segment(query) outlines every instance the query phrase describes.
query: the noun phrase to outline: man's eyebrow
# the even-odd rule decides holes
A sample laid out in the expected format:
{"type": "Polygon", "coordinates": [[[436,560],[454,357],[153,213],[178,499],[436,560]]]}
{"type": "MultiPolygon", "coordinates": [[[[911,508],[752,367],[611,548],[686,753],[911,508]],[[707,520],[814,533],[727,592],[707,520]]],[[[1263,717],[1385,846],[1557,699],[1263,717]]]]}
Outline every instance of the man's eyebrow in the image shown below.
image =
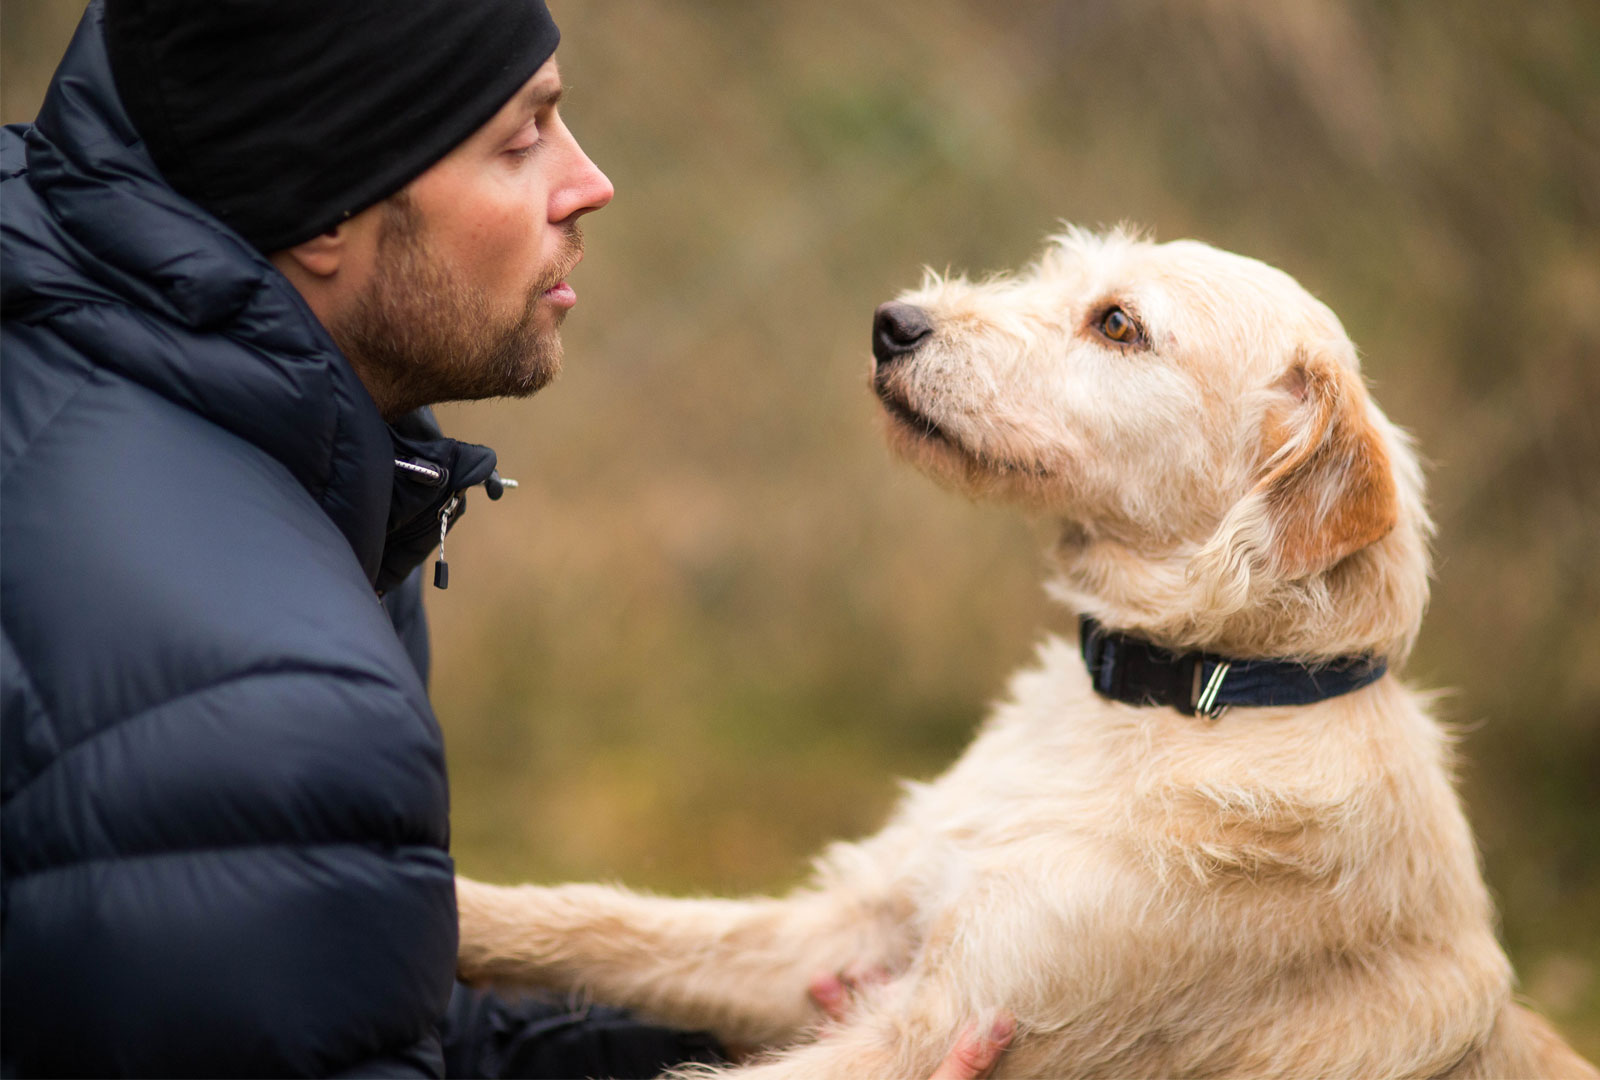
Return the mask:
{"type": "Polygon", "coordinates": [[[533,86],[522,92],[520,103],[526,111],[532,112],[555,106],[562,98],[566,91],[566,86],[559,82],[553,85],[546,83],[533,86]]]}

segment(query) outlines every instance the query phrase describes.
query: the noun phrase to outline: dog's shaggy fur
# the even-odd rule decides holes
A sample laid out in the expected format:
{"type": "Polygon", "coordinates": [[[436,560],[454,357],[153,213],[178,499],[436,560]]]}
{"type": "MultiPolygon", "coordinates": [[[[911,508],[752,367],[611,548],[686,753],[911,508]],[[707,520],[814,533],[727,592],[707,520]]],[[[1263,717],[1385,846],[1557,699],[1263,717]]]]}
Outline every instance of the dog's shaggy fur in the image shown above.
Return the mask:
{"type": "MultiPolygon", "coordinates": [[[[1598,1075],[1512,997],[1512,978],[1451,775],[1451,743],[1422,696],[1390,674],[1366,688],[1307,707],[1234,709],[1216,721],[1098,698],[1073,641],[1048,640],[959,763],[932,784],[912,785],[889,825],[873,838],[827,850],[810,885],[782,899],[672,900],[596,885],[506,888],[459,881],[464,978],[577,990],[739,1043],[781,1048],[740,1066],[740,1075],[812,1079],[928,1076],[964,1027],[1000,1007],[1016,1015],[1018,1033],[1001,1076],[1529,1077],[1598,1075]],[[892,978],[861,993],[846,1022],[819,1039],[807,983],[819,970],[883,967],[892,978]]],[[[874,372],[896,449],[929,472],[975,494],[1016,502],[1059,523],[1057,595],[1075,610],[1175,649],[1313,661],[1361,653],[1403,662],[1427,601],[1429,521],[1413,450],[1368,398],[1353,349],[1334,315],[1280,271],[1194,242],[1156,245],[1119,232],[1101,238],[1074,231],[1057,238],[1027,273],[977,283],[933,276],[902,300],[925,311],[933,332],[913,351],[874,372]],[[1105,317],[1114,308],[1132,323],[1131,333],[1105,317]]]]}

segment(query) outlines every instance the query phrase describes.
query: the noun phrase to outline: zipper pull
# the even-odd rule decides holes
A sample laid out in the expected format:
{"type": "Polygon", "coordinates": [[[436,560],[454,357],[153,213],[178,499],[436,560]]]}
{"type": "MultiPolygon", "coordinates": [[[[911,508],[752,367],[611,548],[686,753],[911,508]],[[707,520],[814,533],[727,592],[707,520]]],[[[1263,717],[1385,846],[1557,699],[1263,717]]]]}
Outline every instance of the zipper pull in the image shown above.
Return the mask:
{"type": "Polygon", "coordinates": [[[450,518],[456,510],[460,502],[460,494],[455,494],[441,508],[439,516],[440,526],[440,535],[439,550],[434,573],[434,586],[442,590],[448,588],[448,565],[446,561],[444,547],[450,518]]]}

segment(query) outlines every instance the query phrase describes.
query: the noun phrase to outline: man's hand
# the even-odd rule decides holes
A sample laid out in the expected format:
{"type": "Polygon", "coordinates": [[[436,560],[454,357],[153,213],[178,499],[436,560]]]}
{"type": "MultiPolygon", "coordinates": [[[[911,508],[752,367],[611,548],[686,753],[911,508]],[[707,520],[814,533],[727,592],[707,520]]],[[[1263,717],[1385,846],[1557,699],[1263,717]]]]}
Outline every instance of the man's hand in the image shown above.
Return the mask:
{"type": "Polygon", "coordinates": [[[886,968],[879,967],[851,967],[841,972],[820,974],[811,980],[808,991],[813,1003],[835,1024],[845,1019],[857,991],[864,987],[887,982],[890,976],[886,968]]]}
{"type": "Polygon", "coordinates": [[[980,1034],[976,1025],[965,1030],[951,1052],[929,1080],[980,1080],[990,1076],[1014,1033],[1014,1020],[1007,1015],[999,1014],[986,1033],[980,1034]]]}
{"type": "MultiPolygon", "coordinates": [[[[976,1025],[965,1030],[948,1056],[929,1080],[982,1080],[991,1074],[1014,1033],[1014,1019],[1002,1013],[994,1021],[986,1033],[981,1033],[976,1025]]],[[[888,972],[879,968],[849,969],[844,972],[819,975],[810,983],[809,992],[816,1005],[835,1023],[844,1021],[850,1008],[854,994],[861,988],[889,980],[888,972]]]]}

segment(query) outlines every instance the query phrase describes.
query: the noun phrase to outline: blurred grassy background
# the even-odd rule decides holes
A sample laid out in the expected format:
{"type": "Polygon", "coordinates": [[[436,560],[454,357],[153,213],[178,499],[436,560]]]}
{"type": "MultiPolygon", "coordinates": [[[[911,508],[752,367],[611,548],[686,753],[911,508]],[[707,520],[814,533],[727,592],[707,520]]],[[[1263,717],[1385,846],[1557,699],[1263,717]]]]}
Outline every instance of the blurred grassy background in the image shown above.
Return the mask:
{"type": "MultiPolygon", "coordinates": [[[[870,312],[932,264],[980,271],[1018,265],[1060,221],[1143,224],[1165,239],[1194,236],[1283,266],[1341,313],[1388,413],[1420,437],[1441,530],[1435,600],[1409,678],[1456,689],[1446,712],[1465,729],[1463,787],[1523,986],[1592,1059],[1600,1059],[1600,323],[1600,9],[1587,0],[1322,3],[902,0],[751,4],[732,0],[551,0],[563,28],[568,122],[618,187],[615,205],[590,220],[563,380],[533,401],[446,408],[454,434],[494,445],[522,490],[493,507],[481,500],[451,543],[452,589],[433,595],[436,703],[450,743],[457,853],[463,872],[496,880],[609,878],[660,889],[735,892],[785,887],[826,839],[873,830],[893,798],[892,776],[933,774],[949,761],[1044,628],[1069,623],[1040,594],[1046,528],[963,502],[887,459],[865,383],[870,312]]],[[[6,0],[3,10],[5,120],[31,118],[81,4],[64,0],[6,0]]]]}

